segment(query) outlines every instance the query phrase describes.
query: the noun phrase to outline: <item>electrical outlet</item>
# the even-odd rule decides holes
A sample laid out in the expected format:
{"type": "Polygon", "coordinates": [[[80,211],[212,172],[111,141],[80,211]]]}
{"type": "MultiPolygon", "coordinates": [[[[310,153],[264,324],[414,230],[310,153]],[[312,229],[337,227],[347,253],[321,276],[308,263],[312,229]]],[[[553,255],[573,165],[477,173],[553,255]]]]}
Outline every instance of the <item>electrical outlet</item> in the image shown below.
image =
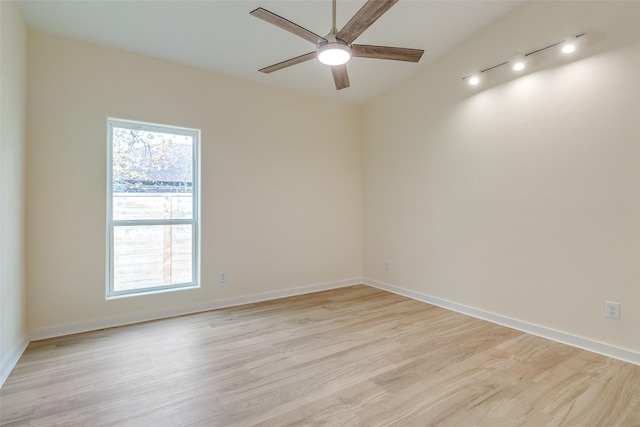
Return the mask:
{"type": "Polygon", "coordinates": [[[619,320],[620,318],[620,303],[609,301],[605,301],[605,316],[608,318],[619,320]]]}
{"type": "Polygon", "coordinates": [[[227,272],[220,272],[219,275],[219,281],[220,283],[224,283],[227,282],[228,276],[227,277],[227,272]]]}
{"type": "Polygon", "coordinates": [[[386,270],[390,270],[391,268],[391,261],[389,260],[385,260],[385,268],[386,270]]]}

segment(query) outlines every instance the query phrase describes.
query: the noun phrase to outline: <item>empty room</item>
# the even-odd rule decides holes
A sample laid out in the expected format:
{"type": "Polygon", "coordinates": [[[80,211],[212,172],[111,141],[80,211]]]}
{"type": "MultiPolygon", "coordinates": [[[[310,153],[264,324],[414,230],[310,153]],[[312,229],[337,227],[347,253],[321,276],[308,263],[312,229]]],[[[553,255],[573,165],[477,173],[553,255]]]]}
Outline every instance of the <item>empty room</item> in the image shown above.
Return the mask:
{"type": "Polygon", "coordinates": [[[640,1],[343,0],[91,0],[1,0],[0,5],[0,426],[640,426],[640,1]]]}

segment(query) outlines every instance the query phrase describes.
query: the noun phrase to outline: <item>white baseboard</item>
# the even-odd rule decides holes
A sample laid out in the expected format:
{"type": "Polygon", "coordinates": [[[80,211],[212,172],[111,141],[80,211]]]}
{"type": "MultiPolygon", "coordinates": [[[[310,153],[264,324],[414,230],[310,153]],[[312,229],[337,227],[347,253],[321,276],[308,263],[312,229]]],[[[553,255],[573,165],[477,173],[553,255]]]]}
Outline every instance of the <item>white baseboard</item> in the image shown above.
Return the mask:
{"type": "Polygon", "coordinates": [[[457,312],[541,337],[627,362],[640,365],[640,353],[563,332],[500,315],[427,295],[364,277],[363,283],[370,286],[457,312]]]}
{"type": "Polygon", "coordinates": [[[316,284],[282,290],[202,303],[184,308],[126,315],[90,321],[43,328],[29,332],[29,339],[33,341],[56,337],[137,323],[166,318],[190,314],[223,308],[258,302],[305,294],[354,285],[363,283],[361,278],[353,278],[338,281],[316,284]]]}
{"type": "Polygon", "coordinates": [[[4,358],[0,364],[0,389],[4,384],[4,383],[16,365],[26,348],[29,342],[25,337],[22,342],[13,349],[12,350],[9,355],[4,358]]]}
{"type": "MultiPolygon", "coordinates": [[[[576,336],[563,332],[462,305],[457,303],[437,298],[368,278],[353,278],[343,280],[312,285],[203,303],[186,308],[120,316],[110,318],[38,329],[30,332],[29,337],[32,341],[120,326],[165,318],[190,314],[217,309],[311,293],[355,285],[363,284],[474,317],[555,341],[635,364],[640,365],[640,353],[576,336]]],[[[29,341],[25,340],[23,344],[14,350],[0,366],[0,386],[2,385],[26,348],[29,341]]]]}

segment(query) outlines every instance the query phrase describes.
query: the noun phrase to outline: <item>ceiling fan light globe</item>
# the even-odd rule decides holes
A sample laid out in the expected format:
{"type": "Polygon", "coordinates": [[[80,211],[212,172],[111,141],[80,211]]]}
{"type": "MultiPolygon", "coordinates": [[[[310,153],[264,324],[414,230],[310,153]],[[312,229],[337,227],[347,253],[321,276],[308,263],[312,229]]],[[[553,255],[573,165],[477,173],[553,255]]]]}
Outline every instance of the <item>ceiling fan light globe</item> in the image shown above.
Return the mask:
{"type": "Polygon", "coordinates": [[[333,66],[342,65],[348,62],[352,57],[350,48],[348,45],[336,42],[331,42],[319,46],[317,50],[317,57],[320,62],[326,65],[333,66]]]}

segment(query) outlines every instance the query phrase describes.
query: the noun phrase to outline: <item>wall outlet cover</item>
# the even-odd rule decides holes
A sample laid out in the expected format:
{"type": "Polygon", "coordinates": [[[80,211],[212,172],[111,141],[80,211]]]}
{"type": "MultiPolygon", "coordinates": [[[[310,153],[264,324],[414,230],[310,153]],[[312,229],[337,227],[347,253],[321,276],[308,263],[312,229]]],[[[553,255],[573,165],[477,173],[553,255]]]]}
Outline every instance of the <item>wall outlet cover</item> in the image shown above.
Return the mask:
{"type": "Polygon", "coordinates": [[[619,320],[620,318],[620,303],[609,301],[605,301],[605,316],[608,318],[619,320]]]}

